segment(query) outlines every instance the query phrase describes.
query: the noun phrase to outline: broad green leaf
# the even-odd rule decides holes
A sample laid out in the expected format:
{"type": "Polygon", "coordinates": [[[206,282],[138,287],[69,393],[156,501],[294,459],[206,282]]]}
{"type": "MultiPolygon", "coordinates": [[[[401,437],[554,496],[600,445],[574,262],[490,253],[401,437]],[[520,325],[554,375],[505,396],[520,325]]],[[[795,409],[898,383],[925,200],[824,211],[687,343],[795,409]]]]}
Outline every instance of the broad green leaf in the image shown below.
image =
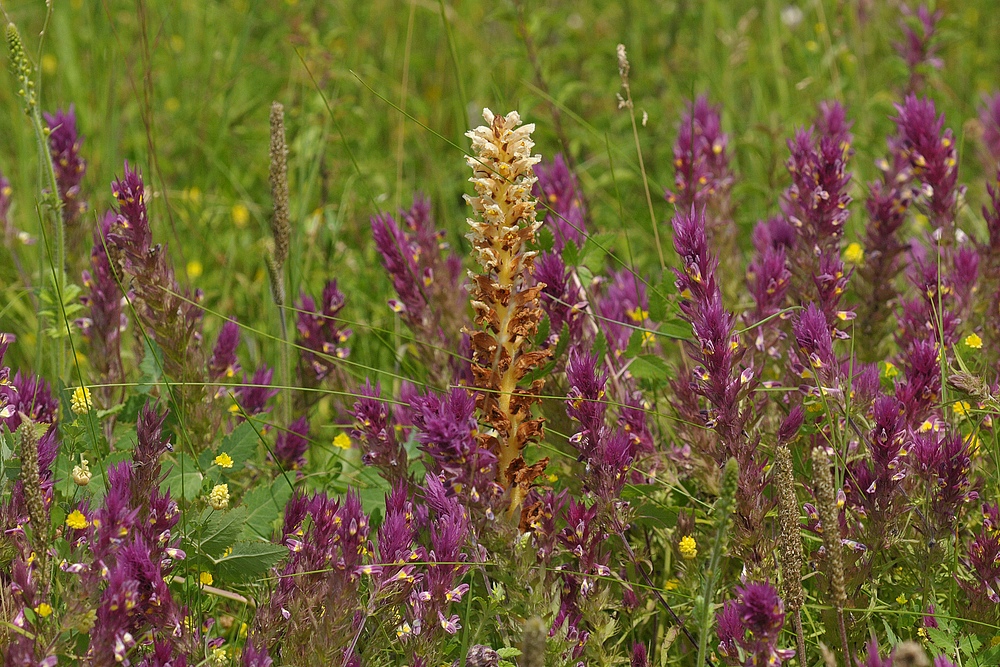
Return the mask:
{"type": "Polygon", "coordinates": [[[177,462],[167,462],[162,466],[168,470],[163,485],[169,490],[172,497],[193,500],[198,496],[201,490],[203,477],[195,461],[185,453],[181,452],[177,456],[177,462]]]}
{"type": "Polygon", "coordinates": [[[211,512],[202,528],[192,536],[196,541],[203,553],[212,558],[220,558],[226,549],[232,546],[244,528],[248,514],[247,508],[242,505],[229,510],[211,512]]]}
{"type": "Polygon", "coordinates": [[[242,537],[246,539],[258,538],[270,539],[273,531],[273,523],[281,514],[292,493],[291,489],[284,478],[280,477],[268,487],[263,486],[253,489],[244,496],[243,503],[248,509],[248,513],[245,526],[242,532],[242,537]]]}
{"type": "Polygon", "coordinates": [[[629,366],[628,369],[632,376],[638,379],[643,379],[664,381],[670,377],[670,369],[661,357],[647,354],[636,357],[629,366]]]}
{"type": "Polygon", "coordinates": [[[231,544],[232,548],[225,556],[215,559],[212,573],[218,582],[223,585],[248,583],[266,572],[288,555],[289,549],[285,546],[268,542],[256,541],[242,541],[231,544]]]}

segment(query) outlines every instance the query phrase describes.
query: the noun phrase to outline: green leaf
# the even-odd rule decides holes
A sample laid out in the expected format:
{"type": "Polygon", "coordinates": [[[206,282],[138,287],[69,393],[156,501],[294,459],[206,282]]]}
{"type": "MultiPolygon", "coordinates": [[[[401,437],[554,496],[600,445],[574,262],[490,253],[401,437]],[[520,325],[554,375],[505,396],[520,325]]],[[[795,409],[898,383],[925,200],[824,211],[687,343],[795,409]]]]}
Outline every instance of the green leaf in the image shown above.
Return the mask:
{"type": "Polygon", "coordinates": [[[544,317],[538,325],[535,340],[535,347],[542,347],[550,334],[551,324],[549,317],[544,317]]]}
{"type": "Polygon", "coordinates": [[[628,358],[637,357],[641,351],[642,346],[645,336],[645,332],[637,329],[635,329],[629,339],[624,355],[628,358]]]}
{"type": "Polygon", "coordinates": [[[236,542],[229,553],[222,557],[214,559],[213,576],[225,584],[248,583],[266,572],[288,555],[289,549],[285,546],[268,542],[253,541],[251,542],[236,542]]]}
{"type": "Polygon", "coordinates": [[[580,254],[579,249],[575,243],[571,240],[567,240],[563,248],[561,256],[566,267],[575,267],[578,263],[580,254]]]}
{"type": "Polygon", "coordinates": [[[670,369],[664,360],[660,356],[647,354],[636,357],[628,367],[629,372],[637,379],[643,380],[666,381],[670,376],[670,369]]]}
{"type": "Polygon", "coordinates": [[[227,511],[215,511],[210,514],[201,531],[195,534],[199,541],[198,545],[204,554],[214,559],[222,556],[226,549],[233,545],[237,538],[243,530],[247,520],[248,512],[247,507],[242,505],[227,511]]]}
{"type": "Polygon", "coordinates": [[[266,540],[271,538],[274,521],[279,518],[291,495],[292,491],[284,477],[279,477],[268,487],[259,487],[252,490],[244,496],[243,503],[248,509],[246,523],[241,536],[247,539],[258,537],[266,540]]]}
{"type": "Polygon", "coordinates": [[[503,647],[496,650],[496,652],[500,658],[504,659],[516,657],[520,656],[522,654],[521,650],[515,647],[503,647]]]}
{"type": "Polygon", "coordinates": [[[600,271],[605,265],[607,256],[613,249],[613,245],[618,235],[613,232],[605,232],[607,233],[592,234],[585,243],[580,258],[580,263],[596,273],[600,271]]]}
{"type": "Polygon", "coordinates": [[[693,338],[693,330],[690,323],[680,318],[674,318],[661,323],[657,331],[658,334],[669,338],[673,338],[683,340],[687,340],[693,338]]]}
{"type": "Polygon", "coordinates": [[[547,252],[551,251],[554,245],[554,235],[547,227],[543,226],[536,234],[536,246],[539,251],[543,252],[547,252]]]}
{"type": "Polygon", "coordinates": [[[648,309],[650,319],[655,322],[662,322],[665,320],[670,308],[670,304],[662,294],[663,291],[651,289],[647,291],[649,304],[648,309]]]}
{"type": "Polygon", "coordinates": [[[189,501],[195,499],[201,492],[203,476],[194,460],[187,453],[182,452],[177,455],[177,461],[163,465],[168,469],[163,485],[170,491],[172,498],[182,498],[189,501]]]}
{"type": "Polygon", "coordinates": [[[154,385],[158,384],[162,376],[163,359],[162,352],[157,344],[153,341],[148,339],[144,341],[144,354],[143,359],[139,366],[140,370],[140,379],[135,389],[141,394],[148,394],[152,389],[154,385]]]}
{"type": "Polygon", "coordinates": [[[608,342],[603,332],[599,330],[592,347],[592,351],[596,356],[599,364],[603,363],[605,354],[607,353],[608,347],[608,342]]]}

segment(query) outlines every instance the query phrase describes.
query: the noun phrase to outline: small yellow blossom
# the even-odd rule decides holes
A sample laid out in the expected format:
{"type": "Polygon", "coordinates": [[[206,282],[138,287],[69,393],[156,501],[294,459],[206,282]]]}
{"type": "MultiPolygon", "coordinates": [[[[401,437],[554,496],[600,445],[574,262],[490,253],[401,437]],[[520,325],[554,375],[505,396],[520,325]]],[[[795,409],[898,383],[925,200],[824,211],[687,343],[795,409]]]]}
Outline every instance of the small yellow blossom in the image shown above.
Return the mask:
{"type": "Polygon", "coordinates": [[[216,510],[223,510],[228,508],[230,497],[227,484],[218,484],[211,490],[209,497],[209,502],[212,508],[216,510]]]}
{"type": "Polygon", "coordinates": [[[896,366],[890,362],[884,361],[883,373],[885,377],[890,379],[898,375],[898,370],[896,366]]]}
{"type": "Polygon", "coordinates": [[[973,333],[964,339],[965,345],[973,349],[981,349],[983,342],[981,338],[977,334],[973,333]]]}
{"type": "Polygon", "coordinates": [[[975,458],[973,457],[978,457],[981,445],[981,441],[975,433],[971,433],[966,440],[969,456],[975,458]]]}
{"type": "Polygon", "coordinates": [[[992,637],[990,641],[991,648],[1000,645],[1000,635],[995,635],[997,636],[992,637]]]}
{"type": "Polygon", "coordinates": [[[350,449],[352,444],[350,437],[344,433],[339,433],[334,439],[332,444],[336,447],[346,450],[350,449]]]}
{"type": "Polygon", "coordinates": [[[170,97],[165,101],[164,106],[168,112],[176,112],[180,107],[180,101],[175,97],[170,97]]]}
{"type": "Polygon", "coordinates": [[[195,279],[199,277],[203,274],[203,266],[201,262],[197,260],[190,260],[186,266],[186,274],[189,279],[195,279]]]}
{"type": "Polygon", "coordinates": [[[697,545],[695,539],[691,536],[688,535],[681,538],[678,544],[678,550],[681,556],[686,560],[691,560],[697,557],[697,545]]]}
{"type": "Polygon", "coordinates": [[[225,452],[221,452],[214,460],[214,463],[219,466],[223,468],[233,468],[233,460],[229,454],[225,452]]]}
{"type": "Polygon", "coordinates": [[[199,575],[199,580],[202,585],[207,586],[212,585],[214,580],[212,574],[206,571],[202,571],[199,575]]]}
{"type": "Polygon", "coordinates": [[[213,649],[208,659],[208,664],[214,667],[222,667],[227,664],[228,664],[229,660],[227,652],[224,648],[219,647],[214,649],[213,649]]]}
{"type": "Polygon", "coordinates": [[[678,588],[679,584],[679,580],[675,578],[671,578],[665,582],[664,587],[665,591],[672,591],[678,588]]]}
{"type": "Polygon", "coordinates": [[[844,251],[843,256],[846,263],[858,265],[861,264],[864,259],[864,249],[859,243],[853,242],[848,245],[844,251]]]}
{"type": "Polygon", "coordinates": [[[170,38],[170,45],[172,50],[176,53],[180,53],[184,48],[184,39],[179,35],[172,35],[170,38]]]}
{"type": "Polygon", "coordinates": [[[76,530],[80,530],[84,529],[89,525],[85,515],[80,511],[75,509],[66,518],[65,522],[68,527],[76,530]]]}
{"type": "Polygon", "coordinates": [[[248,223],[250,218],[250,214],[247,206],[242,203],[235,203],[231,209],[231,215],[234,226],[238,228],[244,228],[248,223]]]}
{"type": "Polygon", "coordinates": [[[555,483],[558,479],[558,475],[554,473],[550,473],[547,478],[550,484],[551,483],[555,483]]]}
{"type": "Polygon", "coordinates": [[[43,72],[48,75],[51,75],[55,73],[57,69],[57,61],[56,57],[50,54],[44,54],[41,59],[41,64],[43,72]]]}
{"type": "Polygon", "coordinates": [[[953,406],[953,410],[956,415],[960,417],[964,417],[968,415],[971,409],[969,402],[965,401],[957,401],[953,406]]]}
{"type": "Polygon", "coordinates": [[[628,317],[636,322],[642,322],[646,320],[649,316],[648,311],[642,309],[641,307],[637,306],[637,307],[627,312],[628,317]]]}
{"type": "Polygon", "coordinates": [[[80,464],[75,466],[72,471],[71,476],[75,484],[82,487],[86,487],[89,483],[92,477],[92,473],[89,467],[89,461],[81,456],[80,464]]]}
{"type": "Polygon", "coordinates": [[[45,618],[51,615],[54,609],[47,603],[44,602],[33,608],[34,610],[40,617],[45,618]]]}
{"type": "Polygon", "coordinates": [[[77,387],[71,397],[71,408],[73,412],[78,415],[82,415],[88,413],[92,406],[92,398],[91,391],[86,387],[77,387]]]}
{"type": "Polygon", "coordinates": [[[906,593],[902,593],[896,598],[896,602],[901,605],[902,605],[906,604],[908,600],[905,594],[906,593]]]}
{"type": "Polygon", "coordinates": [[[927,419],[921,424],[919,428],[919,432],[924,433],[931,431],[934,427],[934,423],[929,419],[927,419]]]}

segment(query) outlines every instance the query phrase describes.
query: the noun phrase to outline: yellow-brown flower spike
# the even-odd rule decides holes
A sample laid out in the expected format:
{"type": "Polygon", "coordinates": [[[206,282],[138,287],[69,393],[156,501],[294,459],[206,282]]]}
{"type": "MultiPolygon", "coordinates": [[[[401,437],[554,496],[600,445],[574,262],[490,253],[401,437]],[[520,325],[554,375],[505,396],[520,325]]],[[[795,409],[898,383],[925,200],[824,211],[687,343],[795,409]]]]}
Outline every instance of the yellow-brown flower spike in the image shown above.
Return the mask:
{"type": "Polygon", "coordinates": [[[480,434],[481,442],[498,456],[498,482],[510,490],[511,512],[519,508],[533,481],[545,470],[547,458],[528,466],[521,453],[527,443],[541,437],[543,420],[530,415],[544,381],[536,380],[528,387],[519,387],[520,380],[547,358],[550,352],[530,350],[542,312],[537,303],[544,283],[528,287],[525,279],[532,273],[535,252],[527,249],[541,223],[536,220],[536,201],[531,192],[535,179],[533,167],[541,158],[531,154],[533,124],[523,125],[517,111],[497,117],[487,108],[483,112],[487,124],[466,133],[472,140],[473,155],[467,158],[477,196],[465,196],[476,216],[467,220],[472,230],[467,234],[483,272],[472,275],[472,304],[478,329],[465,331],[471,338],[473,357],[472,369],[479,392],[477,402],[482,419],[494,432],[480,434]]]}

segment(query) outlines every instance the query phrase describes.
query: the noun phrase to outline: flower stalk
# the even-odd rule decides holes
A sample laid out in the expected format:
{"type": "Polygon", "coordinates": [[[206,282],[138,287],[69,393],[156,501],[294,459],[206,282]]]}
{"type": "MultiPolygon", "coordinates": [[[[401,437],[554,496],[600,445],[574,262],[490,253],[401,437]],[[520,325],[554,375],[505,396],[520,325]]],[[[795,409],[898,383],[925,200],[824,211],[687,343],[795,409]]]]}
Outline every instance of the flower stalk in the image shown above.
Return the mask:
{"type": "Polygon", "coordinates": [[[519,387],[521,380],[551,354],[548,350],[530,350],[542,312],[538,305],[542,282],[529,287],[526,278],[533,270],[534,251],[527,250],[542,222],[536,221],[536,201],[531,192],[536,179],[532,170],[541,157],[531,155],[533,124],[522,125],[517,111],[498,117],[486,108],[483,115],[488,124],[468,132],[476,156],[466,158],[474,173],[470,180],[476,188],[476,196],[465,196],[476,216],[467,220],[472,230],[468,235],[483,273],[473,276],[472,303],[478,330],[469,330],[473,354],[473,375],[480,392],[476,400],[483,420],[492,428],[492,433],[480,433],[481,442],[498,457],[498,482],[510,492],[511,513],[520,507],[533,481],[545,470],[547,458],[528,466],[521,453],[525,446],[542,435],[542,418],[532,418],[531,410],[545,381],[536,378],[528,387],[519,387]]]}

